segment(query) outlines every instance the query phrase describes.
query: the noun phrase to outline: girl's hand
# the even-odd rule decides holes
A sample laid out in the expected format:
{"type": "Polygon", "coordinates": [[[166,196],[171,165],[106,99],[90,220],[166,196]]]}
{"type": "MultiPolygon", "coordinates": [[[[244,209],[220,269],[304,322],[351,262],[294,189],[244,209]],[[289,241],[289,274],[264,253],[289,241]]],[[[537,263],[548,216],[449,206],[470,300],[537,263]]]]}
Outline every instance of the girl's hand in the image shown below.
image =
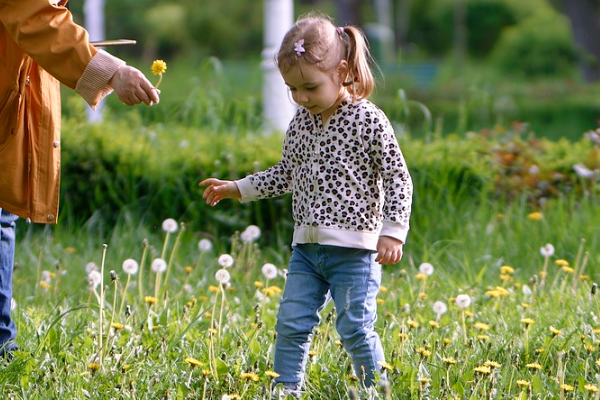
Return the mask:
{"type": "Polygon", "coordinates": [[[206,199],[206,204],[214,206],[223,199],[230,198],[241,199],[241,194],[235,182],[231,181],[226,181],[213,178],[203,180],[199,184],[199,186],[208,186],[203,193],[203,198],[206,199]]]}
{"type": "Polygon", "coordinates": [[[377,248],[378,255],[375,261],[376,261],[383,265],[387,265],[394,264],[398,263],[401,259],[403,254],[403,242],[397,239],[387,236],[381,236],[378,241],[377,248]]]}

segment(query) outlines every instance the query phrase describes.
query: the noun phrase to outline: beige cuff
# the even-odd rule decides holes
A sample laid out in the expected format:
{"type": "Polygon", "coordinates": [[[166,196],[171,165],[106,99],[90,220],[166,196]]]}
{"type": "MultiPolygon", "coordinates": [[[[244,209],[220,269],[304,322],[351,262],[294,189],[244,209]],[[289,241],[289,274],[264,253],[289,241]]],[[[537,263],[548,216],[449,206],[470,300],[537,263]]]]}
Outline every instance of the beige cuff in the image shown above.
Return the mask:
{"type": "Polygon", "coordinates": [[[77,83],[75,90],[78,94],[82,96],[92,109],[95,109],[101,100],[114,90],[108,86],[108,83],[115,73],[118,68],[126,64],[123,60],[113,56],[103,50],[99,50],[89,63],[77,83]]]}

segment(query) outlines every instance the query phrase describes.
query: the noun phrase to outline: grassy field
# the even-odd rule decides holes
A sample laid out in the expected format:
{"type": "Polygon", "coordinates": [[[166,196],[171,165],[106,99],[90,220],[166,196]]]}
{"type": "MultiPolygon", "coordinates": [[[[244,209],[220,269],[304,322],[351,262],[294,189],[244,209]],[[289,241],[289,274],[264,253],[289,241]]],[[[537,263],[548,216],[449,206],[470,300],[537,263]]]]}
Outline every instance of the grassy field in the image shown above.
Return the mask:
{"type": "MultiPolygon", "coordinates": [[[[15,317],[19,330],[18,342],[23,351],[16,354],[14,362],[0,366],[0,388],[6,399],[94,398],[101,399],[126,398],[261,399],[269,397],[276,310],[285,282],[282,271],[289,257],[289,247],[275,248],[259,239],[233,232],[230,241],[211,238],[210,232],[194,232],[183,229],[168,234],[159,227],[144,226],[124,217],[108,230],[91,223],[78,229],[55,227],[43,229],[20,225],[15,282],[15,317]],[[221,254],[231,254],[230,282],[221,284],[216,277],[221,254]],[[260,271],[265,262],[274,264],[281,273],[269,281],[260,271]],[[127,275],[122,264],[131,257],[141,266],[136,274],[127,275]],[[96,264],[103,281],[90,284],[89,263],[96,264]],[[167,269],[156,273],[151,266],[158,257],[165,260],[167,269]],[[201,239],[211,240],[212,248],[198,248],[201,239]]],[[[416,215],[404,258],[399,265],[385,267],[379,302],[378,328],[386,351],[388,376],[387,399],[476,399],[493,398],[598,399],[597,375],[600,370],[600,306],[596,292],[600,264],[597,197],[585,198],[565,198],[549,202],[541,212],[532,213],[519,202],[507,204],[477,200],[460,204],[416,205],[416,215]],[[555,253],[539,251],[550,242],[555,253]]],[[[334,328],[335,311],[329,305],[323,313],[323,322],[315,333],[308,370],[307,399],[370,398],[358,386],[334,328]]]]}

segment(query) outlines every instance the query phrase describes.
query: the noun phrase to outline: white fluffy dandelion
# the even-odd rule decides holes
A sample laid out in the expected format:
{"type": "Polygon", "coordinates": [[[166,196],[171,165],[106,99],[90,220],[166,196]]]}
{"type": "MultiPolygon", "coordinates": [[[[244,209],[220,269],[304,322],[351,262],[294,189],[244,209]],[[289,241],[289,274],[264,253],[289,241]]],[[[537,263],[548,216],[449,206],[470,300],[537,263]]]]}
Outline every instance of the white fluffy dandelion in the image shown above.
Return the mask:
{"type": "Polygon", "coordinates": [[[139,266],[136,260],[132,259],[126,259],[125,261],[124,259],[122,266],[123,270],[126,274],[131,275],[135,274],[138,272],[139,266]]]}
{"type": "Polygon", "coordinates": [[[595,175],[594,171],[591,170],[584,165],[582,164],[577,164],[573,166],[573,169],[578,176],[585,179],[591,178],[595,175]]]}
{"type": "Polygon", "coordinates": [[[230,275],[228,271],[227,270],[223,268],[224,269],[220,269],[216,272],[215,277],[218,282],[224,285],[230,282],[230,275]]]}
{"type": "Polygon", "coordinates": [[[533,293],[531,289],[528,285],[523,285],[522,288],[522,292],[525,297],[531,297],[533,293]]]}
{"type": "Polygon", "coordinates": [[[540,248],[540,254],[544,257],[552,257],[555,253],[555,249],[553,245],[549,243],[540,248]]]}
{"type": "Polygon", "coordinates": [[[276,278],[278,275],[278,270],[276,266],[270,263],[265,263],[262,267],[262,272],[265,277],[270,280],[276,278]]]}
{"type": "Polygon", "coordinates": [[[212,250],[213,246],[212,242],[208,239],[201,239],[198,243],[198,247],[201,253],[202,252],[208,252],[212,250]]]}
{"type": "Polygon", "coordinates": [[[462,295],[458,295],[455,300],[456,304],[459,308],[463,309],[467,307],[471,304],[471,298],[470,296],[465,294],[460,294],[462,295]]]}
{"type": "Polygon", "coordinates": [[[92,270],[88,275],[88,281],[89,285],[92,289],[96,289],[101,282],[102,280],[102,276],[99,271],[95,270],[92,270]]]}
{"type": "Polygon", "coordinates": [[[234,260],[232,256],[228,254],[222,254],[218,259],[218,263],[220,266],[224,268],[228,268],[232,266],[234,262],[234,260]]]}
{"type": "Polygon", "coordinates": [[[178,225],[177,221],[171,218],[168,218],[164,220],[162,224],[162,228],[165,232],[172,233],[176,232],[178,229],[178,225]]]}
{"type": "Polygon", "coordinates": [[[256,241],[260,236],[261,235],[261,231],[259,227],[255,225],[250,225],[241,233],[240,238],[244,243],[256,241]]]}
{"type": "Polygon", "coordinates": [[[426,275],[430,276],[432,275],[434,271],[434,267],[429,263],[422,263],[419,267],[419,272],[426,275]]]}
{"type": "Polygon", "coordinates": [[[436,301],[433,305],[432,307],[435,314],[439,316],[447,312],[447,304],[441,301],[436,301]]]}
{"type": "Polygon", "coordinates": [[[154,259],[151,265],[151,268],[153,272],[157,273],[161,273],[165,272],[167,268],[167,264],[165,260],[161,258],[158,258],[154,259]]]}
{"type": "Polygon", "coordinates": [[[86,273],[89,274],[91,271],[98,270],[98,268],[97,264],[93,262],[89,262],[88,264],[87,262],[85,269],[86,269],[86,273]]]}

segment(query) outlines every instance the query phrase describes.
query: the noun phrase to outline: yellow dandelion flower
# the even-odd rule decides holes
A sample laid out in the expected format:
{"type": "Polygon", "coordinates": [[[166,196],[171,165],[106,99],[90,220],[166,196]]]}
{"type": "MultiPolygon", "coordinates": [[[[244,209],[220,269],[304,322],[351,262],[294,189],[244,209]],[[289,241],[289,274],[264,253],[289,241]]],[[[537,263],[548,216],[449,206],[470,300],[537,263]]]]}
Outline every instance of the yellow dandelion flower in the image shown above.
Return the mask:
{"type": "Polygon", "coordinates": [[[200,301],[205,301],[209,299],[207,298],[209,297],[202,295],[198,297],[199,302],[200,301]]]}
{"type": "Polygon", "coordinates": [[[151,66],[151,70],[153,74],[158,75],[162,74],[163,73],[167,70],[167,65],[165,61],[158,59],[160,60],[154,60],[151,66]]]}
{"type": "Polygon", "coordinates": [[[501,213],[497,213],[496,216],[497,219],[501,220],[505,218],[505,215],[501,213]]]}
{"type": "Polygon", "coordinates": [[[208,330],[209,334],[214,335],[216,335],[218,333],[217,329],[213,328],[209,328],[208,330]]]}
{"type": "Polygon", "coordinates": [[[254,286],[258,288],[261,288],[265,285],[260,281],[255,281],[254,284],[254,286]]]}
{"type": "Polygon", "coordinates": [[[517,386],[525,387],[529,387],[530,386],[530,382],[526,380],[520,379],[516,381],[517,386]]]}
{"type": "Polygon", "coordinates": [[[255,382],[259,380],[259,376],[257,374],[248,372],[246,373],[242,373],[239,377],[243,380],[249,381],[253,381],[255,382]]]}
{"type": "Polygon", "coordinates": [[[564,391],[573,391],[574,389],[574,387],[570,385],[566,384],[562,383],[564,384],[560,384],[559,387],[564,391]]]}
{"type": "Polygon", "coordinates": [[[123,372],[125,372],[129,371],[132,367],[132,365],[130,364],[123,364],[122,367],[121,366],[123,372]]]}
{"type": "Polygon", "coordinates": [[[205,376],[207,376],[211,374],[211,370],[207,368],[203,368],[202,370],[202,374],[205,376]]]}
{"type": "Polygon", "coordinates": [[[424,300],[428,298],[428,296],[425,292],[421,292],[418,294],[418,298],[422,300],[424,300]]]}
{"type": "Polygon", "coordinates": [[[235,394],[229,394],[228,396],[229,400],[239,400],[241,399],[241,395],[237,394],[233,393],[235,394]]]}
{"type": "Polygon", "coordinates": [[[527,309],[531,307],[531,304],[527,303],[523,303],[525,302],[521,303],[520,305],[523,309],[527,309]]]}
{"type": "Polygon", "coordinates": [[[351,375],[347,377],[348,380],[353,382],[357,382],[359,381],[358,377],[354,376],[355,375],[351,375]]]}
{"type": "Polygon", "coordinates": [[[415,329],[419,327],[419,323],[417,321],[413,320],[408,319],[410,320],[407,321],[407,325],[412,328],[416,328],[415,329]]]}
{"type": "Polygon", "coordinates": [[[388,288],[385,286],[380,286],[380,292],[382,293],[386,293],[388,292],[388,288]]]}
{"type": "Polygon", "coordinates": [[[591,392],[595,393],[599,391],[598,387],[592,384],[586,384],[584,387],[584,389],[590,392],[591,392]]]}
{"type": "Polygon", "coordinates": [[[474,313],[468,310],[464,310],[464,313],[467,318],[472,318],[474,315],[474,313]]]}
{"type": "Polygon", "coordinates": [[[512,275],[514,272],[514,268],[510,266],[506,265],[501,267],[500,266],[500,270],[501,274],[506,275],[512,275]]]}
{"type": "Polygon", "coordinates": [[[184,269],[185,273],[188,275],[190,275],[192,272],[193,268],[190,266],[186,266],[184,269]]]}
{"type": "Polygon", "coordinates": [[[491,369],[500,368],[501,366],[502,365],[497,362],[488,360],[484,362],[484,366],[491,368],[491,369]]]}
{"type": "Polygon", "coordinates": [[[419,380],[420,384],[425,385],[431,382],[431,379],[426,377],[421,377],[419,380]]]}
{"type": "Polygon", "coordinates": [[[44,281],[40,281],[39,284],[40,287],[46,290],[48,290],[52,287],[51,286],[48,282],[44,281]]]}
{"type": "Polygon", "coordinates": [[[276,294],[274,290],[273,291],[270,287],[268,288],[263,288],[261,291],[263,294],[269,297],[273,297],[276,294]]]}
{"type": "Polygon", "coordinates": [[[434,328],[439,328],[440,326],[440,325],[437,321],[431,320],[429,322],[430,327],[436,329],[434,328]]]}
{"type": "Polygon", "coordinates": [[[341,341],[342,340],[336,340],[335,343],[338,347],[343,347],[343,345],[341,341]]]}
{"type": "Polygon", "coordinates": [[[427,274],[423,273],[418,273],[415,275],[415,279],[420,280],[427,280],[428,276],[427,274]]]}
{"type": "Polygon", "coordinates": [[[514,278],[510,275],[506,274],[501,274],[500,276],[500,280],[504,282],[511,282],[513,279],[514,278]]]}
{"type": "Polygon", "coordinates": [[[537,354],[540,354],[545,352],[545,349],[543,348],[539,348],[535,350],[536,355],[537,354]]]}
{"type": "Polygon", "coordinates": [[[70,246],[65,248],[65,252],[69,254],[73,254],[76,253],[76,249],[74,247],[70,247],[70,246]]]}
{"type": "Polygon", "coordinates": [[[92,362],[88,364],[88,368],[92,371],[94,372],[100,369],[100,364],[93,362],[92,362]]]}
{"type": "Polygon", "coordinates": [[[213,285],[209,285],[208,289],[210,293],[211,292],[216,293],[220,292],[220,291],[219,287],[213,285]]]}
{"type": "Polygon", "coordinates": [[[527,326],[528,326],[534,323],[535,321],[533,319],[529,318],[523,318],[522,320],[521,318],[521,323],[522,323],[527,326]]]}
{"type": "Polygon", "coordinates": [[[383,305],[385,302],[385,300],[380,298],[377,298],[376,301],[378,305],[383,305]]]}
{"type": "Polygon", "coordinates": [[[207,319],[212,317],[212,313],[210,312],[205,312],[204,315],[206,319],[207,317],[207,319]]]}
{"type": "Polygon", "coordinates": [[[158,299],[156,297],[150,296],[145,296],[144,299],[145,302],[149,304],[154,304],[158,303],[158,299]]]}
{"type": "Polygon", "coordinates": [[[475,368],[474,367],[474,371],[482,374],[487,375],[491,374],[491,369],[488,367],[484,366],[480,366],[475,368]]]}
{"type": "Polygon", "coordinates": [[[597,351],[597,347],[591,344],[586,344],[584,347],[586,351],[591,352],[595,351],[596,349],[597,351]]]}
{"type": "Polygon", "coordinates": [[[590,279],[588,275],[580,275],[579,279],[583,280],[581,281],[586,281],[590,279]]]}
{"type": "Polygon", "coordinates": [[[308,355],[311,357],[313,357],[317,355],[318,353],[316,351],[312,350],[310,351],[309,351],[308,355]]]}
{"type": "Polygon", "coordinates": [[[448,344],[452,343],[452,340],[449,338],[444,338],[443,342],[445,346],[446,345],[450,345],[448,344]]]}
{"type": "Polygon", "coordinates": [[[480,322],[478,322],[474,324],[474,326],[475,328],[483,331],[487,331],[490,329],[490,325],[480,322]]]}
{"type": "Polygon", "coordinates": [[[532,369],[542,370],[544,368],[538,363],[535,362],[533,363],[526,364],[526,367],[532,369]]]}
{"type": "Polygon", "coordinates": [[[282,289],[280,287],[276,286],[270,286],[269,289],[270,289],[276,293],[276,294],[280,294],[282,293],[282,289]]]}
{"type": "Polygon", "coordinates": [[[114,323],[111,323],[111,327],[115,329],[116,330],[120,330],[124,328],[124,325],[120,323],[116,322],[112,322],[114,323]]]}
{"type": "Polygon", "coordinates": [[[535,221],[539,221],[543,219],[543,214],[540,212],[534,212],[527,214],[527,219],[535,221]]]}
{"type": "Polygon", "coordinates": [[[265,375],[270,378],[272,379],[276,378],[280,376],[281,375],[273,371],[267,370],[269,371],[265,371],[265,375]]]}
{"type": "Polygon", "coordinates": [[[428,350],[423,347],[419,347],[417,350],[417,354],[418,353],[424,357],[429,357],[431,355],[431,351],[428,350]]]}
{"type": "Polygon", "coordinates": [[[477,339],[481,341],[488,341],[490,340],[490,336],[486,335],[477,335],[477,339]]]}
{"type": "Polygon", "coordinates": [[[570,267],[566,266],[561,267],[562,271],[568,274],[572,274],[574,273],[574,269],[570,267]]]}
{"type": "Polygon", "coordinates": [[[196,367],[200,367],[204,365],[204,363],[192,357],[186,357],[184,360],[185,363],[189,364],[192,368],[196,367]]]}
{"type": "Polygon", "coordinates": [[[564,266],[569,266],[569,262],[563,259],[557,259],[555,262],[556,265],[559,266],[563,267],[564,266]]]}
{"type": "Polygon", "coordinates": [[[393,366],[387,362],[381,361],[376,362],[382,367],[382,371],[383,370],[393,371],[393,366]]]}
{"type": "Polygon", "coordinates": [[[457,364],[457,360],[451,357],[443,357],[442,359],[444,363],[448,365],[452,365],[457,364]]]}
{"type": "Polygon", "coordinates": [[[408,339],[408,334],[404,332],[400,332],[402,333],[399,333],[399,339],[402,341],[404,341],[408,339]]]}

